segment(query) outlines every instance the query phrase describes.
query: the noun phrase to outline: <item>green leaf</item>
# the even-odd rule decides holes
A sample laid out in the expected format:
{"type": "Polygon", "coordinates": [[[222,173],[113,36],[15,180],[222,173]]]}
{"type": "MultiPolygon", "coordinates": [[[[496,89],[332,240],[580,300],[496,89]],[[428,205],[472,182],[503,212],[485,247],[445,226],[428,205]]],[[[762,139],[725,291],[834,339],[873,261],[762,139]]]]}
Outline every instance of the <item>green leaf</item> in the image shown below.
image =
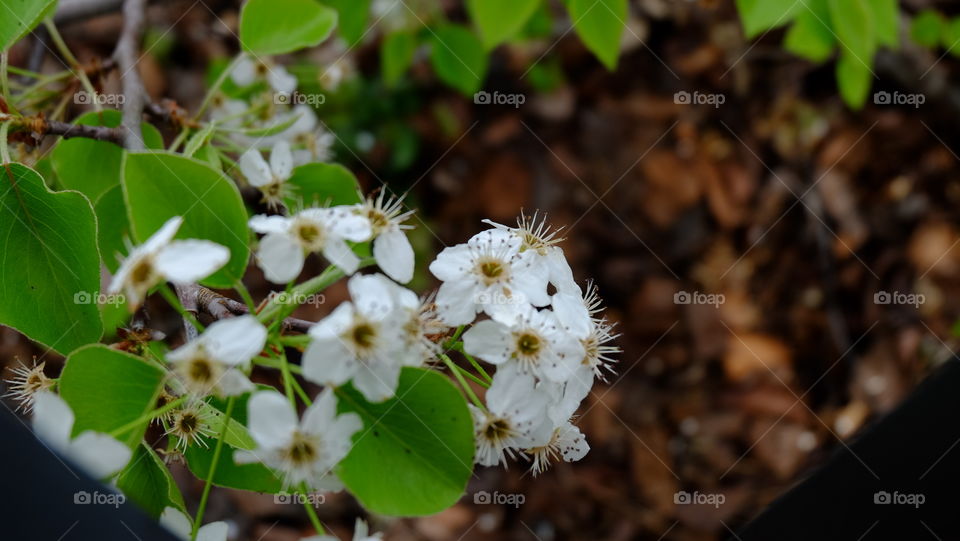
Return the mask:
{"type": "MultiPolygon", "coordinates": [[[[224,439],[225,443],[235,448],[248,450],[256,448],[256,444],[249,432],[237,419],[231,418],[228,424],[224,439]]],[[[203,415],[208,421],[209,425],[218,431],[222,425],[224,414],[221,410],[207,403],[200,404],[200,409],[203,415]]],[[[238,404],[237,408],[246,408],[246,402],[249,397],[249,393],[243,398],[243,404],[238,404]]]]}
{"type": "Polygon", "coordinates": [[[737,0],[736,4],[744,29],[746,37],[750,39],[765,31],[789,23],[803,8],[802,2],[791,0],[737,0]]]}
{"type": "Polygon", "coordinates": [[[477,25],[486,48],[490,49],[515,36],[523,27],[536,10],[541,0],[467,0],[467,8],[473,21],[477,25]]]}
{"type": "Polygon", "coordinates": [[[569,0],[568,9],[576,32],[589,50],[611,71],[616,68],[619,54],[622,33],[625,27],[627,16],[627,0],[569,0]]]}
{"type": "Polygon", "coordinates": [[[832,30],[828,25],[830,20],[830,15],[826,0],[808,0],[807,9],[803,10],[797,14],[795,23],[789,29],[784,39],[784,47],[790,52],[815,62],[821,62],[827,59],[833,51],[836,44],[836,40],[832,30]]]}
{"type": "Polygon", "coordinates": [[[131,239],[130,228],[122,188],[119,184],[105,192],[96,202],[94,208],[98,221],[98,243],[103,264],[114,274],[119,267],[119,259],[129,254],[124,239],[131,239]]]}
{"type": "Polygon", "coordinates": [[[943,31],[943,46],[945,50],[955,56],[960,56],[960,33],[960,17],[955,17],[944,24],[943,31]]]}
{"type": "Polygon", "coordinates": [[[317,45],[329,37],[337,23],[337,11],[314,0],[250,0],[242,7],[239,26],[239,38],[244,50],[262,55],[272,55],[286,53],[317,45]]]}
{"type": "Polygon", "coordinates": [[[380,51],[382,77],[387,85],[392,86],[397,83],[412,64],[416,47],[415,37],[412,33],[404,31],[397,31],[386,35],[381,44],[380,51]]]}
{"type": "Polygon", "coordinates": [[[165,152],[139,152],[125,154],[122,183],[133,235],[137,242],[143,242],[173,216],[183,216],[184,222],[176,238],[207,239],[227,247],[231,254],[229,262],[221,269],[201,282],[211,287],[228,288],[243,276],[249,257],[247,213],[237,187],[220,172],[201,161],[165,152]]]}
{"type": "Polygon", "coordinates": [[[828,0],[828,6],[833,27],[839,41],[842,55],[852,55],[854,61],[859,58],[861,64],[871,65],[877,42],[875,25],[870,8],[866,0],[828,0]]]}
{"type": "Polygon", "coordinates": [[[288,209],[296,209],[301,206],[308,207],[316,205],[326,206],[349,205],[362,202],[359,195],[359,184],[354,174],[340,164],[320,163],[311,163],[297,167],[285,184],[295,187],[295,192],[283,200],[288,209]]]}
{"type": "Polygon", "coordinates": [[[53,12],[56,5],[56,0],[0,0],[0,51],[5,51],[17,41],[27,34],[42,21],[45,17],[53,12]]]}
{"type": "Polygon", "coordinates": [[[211,122],[204,128],[191,136],[188,140],[184,148],[183,155],[187,157],[193,157],[196,152],[203,146],[208,143],[214,132],[217,127],[216,122],[211,122]]]}
{"type": "Polygon", "coordinates": [[[370,12],[370,6],[371,0],[324,0],[325,4],[335,8],[338,14],[338,31],[348,46],[353,46],[360,42],[365,33],[367,20],[370,12]]]}
{"type": "Polygon", "coordinates": [[[922,11],[916,15],[911,22],[910,29],[910,36],[913,41],[925,47],[932,48],[936,47],[940,42],[945,22],[942,16],[939,12],[927,9],[922,11]]]}
{"type": "Polygon", "coordinates": [[[0,288],[0,322],[65,355],[80,346],[99,340],[102,332],[100,316],[95,303],[83,302],[96,295],[100,287],[99,255],[97,247],[97,228],[93,210],[88,200],[78,192],[50,192],[37,172],[24,165],[15,163],[0,167],[0,288]]]}
{"type": "MultiPolygon", "coordinates": [[[[78,137],[59,141],[51,155],[52,163],[63,187],[84,193],[92,202],[96,201],[108,190],[120,184],[120,167],[123,151],[121,147],[109,142],[78,137]]],[[[115,127],[120,125],[122,116],[120,111],[108,109],[100,113],[94,112],[87,113],[75,119],[73,123],[85,125],[115,127]]],[[[144,122],[142,126],[144,141],[147,149],[163,149],[162,137],[155,127],[144,122]]]]}
{"type": "MultiPolygon", "coordinates": [[[[75,416],[73,431],[74,436],[86,430],[108,433],[135,421],[154,409],[166,373],[162,369],[135,356],[98,344],[94,344],[78,349],[69,355],[59,381],[60,395],[70,406],[75,416]]],[[[119,435],[117,439],[132,448],[142,440],[147,425],[147,421],[119,435]]]]}
{"type": "Polygon", "coordinates": [[[353,449],[340,464],[337,473],[351,493],[370,511],[395,516],[410,516],[437,513],[453,505],[462,495],[472,471],[474,448],[472,420],[464,398],[448,379],[435,371],[408,367],[402,370],[396,397],[381,403],[369,403],[352,387],[338,388],[339,412],[358,412],[364,423],[364,430],[355,437],[353,449]]]}
{"type": "Polygon", "coordinates": [[[899,12],[897,0],[868,0],[869,5],[876,32],[876,37],[878,44],[884,45],[896,49],[899,45],[899,12]]]}
{"type": "Polygon", "coordinates": [[[154,519],[158,519],[166,507],[173,507],[187,513],[182,495],[170,472],[164,463],[152,448],[145,441],[135,448],[130,462],[120,474],[117,480],[117,487],[129,498],[154,519]]]}
{"type": "Polygon", "coordinates": [[[446,24],[435,29],[432,36],[431,51],[430,57],[432,66],[440,79],[446,84],[456,89],[466,95],[471,95],[479,90],[485,77],[488,65],[488,59],[481,42],[470,30],[463,26],[452,24],[446,24]]]}
{"type": "Polygon", "coordinates": [[[836,75],[841,95],[846,104],[854,109],[859,110],[864,105],[871,86],[872,73],[861,61],[848,53],[842,52],[838,60],[836,68],[836,75]]]}

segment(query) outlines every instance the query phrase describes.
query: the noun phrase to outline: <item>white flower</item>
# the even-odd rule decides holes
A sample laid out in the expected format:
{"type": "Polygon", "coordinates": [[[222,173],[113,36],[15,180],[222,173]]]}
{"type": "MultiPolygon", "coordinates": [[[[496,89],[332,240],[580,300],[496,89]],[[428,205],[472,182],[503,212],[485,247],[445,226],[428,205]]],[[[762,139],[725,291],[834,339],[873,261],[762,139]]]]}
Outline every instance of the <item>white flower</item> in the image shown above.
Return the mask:
{"type": "Polygon", "coordinates": [[[267,279],[275,283],[286,283],[296,278],[302,270],[306,253],[321,252],[325,258],[348,274],[354,273],[359,265],[359,259],[345,241],[362,242],[370,238],[370,225],[366,218],[357,215],[346,208],[335,207],[331,208],[311,208],[303,210],[291,217],[258,215],[250,219],[249,224],[254,231],[267,234],[261,239],[256,258],[258,266],[262,269],[267,279]]]}
{"type": "Polygon", "coordinates": [[[179,409],[175,410],[167,414],[167,429],[164,434],[175,440],[174,450],[184,452],[190,444],[208,447],[204,438],[213,438],[217,435],[215,431],[210,425],[210,421],[196,405],[189,405],[179,409]]]}
{"type": "Polygon", "coordinates": [[[276,92],[287,95],[292,94],[297,86],[297,79],[282,66],[269,59],[253,59],[249,57],[244,57],[237,62],[230,74],[232,80],[239,86],[247,86],[265,78],[269,84],[276,92]]]}
{"type": "MultiPolygon", "coordinates": [[[[355,530],[351,541],[380,541],[384,538],[382,533],[377,533],[370,536],[368,525],[362,520],[358,518],[355,524],[355,530]]],[[[339,541],[338,537],[326,535],[321,535],[317,536],[312,536],[305,538],[301,538],[301,541],[339,541]]]]}
{"type": "Polygon", "coordinates": [[[395,394],[402,365],[400,350],[403,344],[402,330],[393,303],[391,291],[384,282],[386,278],[379,275],[355,275],[348,282],[348,288],[353,302],[343,302],[327,317],[310,328],[308,332],[312,340],[304,352],[302,364],[304,377],[317,383],[336,386],[352,381],[355,388],[369,401],[378,402],[388,399],[395,394]]]}
{"type": "Polygon", "coordinates": [[[129,256],[122,262],[108,289],[108,293],[113,294],[124,291],[129,306],[133,309],[137,308],[151,287],[163,281],[185,284],[195,282],[208,276],[226,264],[230,257],[229,249],[210,241],[194,239],[182,240],[172,240],[183,221],[183,217],[175,216],[169,220],[143,244],[130,250],[129,256]]]}
{"type": "Polygon", "coordinates": [[[611,356],[620,352],[620,348],[607,344],[618,336],[613,333],[613,326],[603,318],[594,317],[602,311],[601,302],[595,285],[589,283],[585,295],[559,292],[552,296],[552,307],[559,321],[569,333],[579,339],[584,350],[582,364],[588,366],[598,378],[605,379],[604,370],[612,372],[612,364],[617,361],[611,356]]]}
{"type": "Polygon", "coordinates": [[[580,460],[588,453],[590,448],[585,437],[578,428],[569,422],[566,422],[554,429],[548,444],[526,450],[534,459],[530,469],[535,476],[549,468],[550,463],[561,459],[566,462],[572,462],[580,460]]]}
{"type": "Polygon", "coordinates": [[[282,205],[284,196],[290,191],[285,189],[284,182],[290,178],[293,168],[293,159],[289,143],[281,140],[276,142],[271,151],[269,165],[257,149],[249,149],[241,155],[239,164],[241,171],[251,185],[257,188],[263,193],[264,200],[270,208],[277,208],[282,205]]]}
{"type": "Polygon", "coordinates": [[[463,336],[464,350],[468,353],[496,365],[507,363],[516,364],[520,372],[558,383],[566,381],[573,374],[584,355],[584,350],[578,339],[565,331],[551,310],[538,310],[530,306],[523,306],[510,324],[494,320],[484,320],[473,325],[463,336]]]}
{"type": "Polygon", "coordinates": [[[174,365],[174,370],[188,391],[198,396],[204,396],[213,393],[223,396],[230,396],[239,394],[255,388],[240,369],[263,350],[267,336],[267,330],[253,315],[244,315],[238,317],[220,320],[213,323],[197,338],[167,354],[167,359],[174,365]]]}
{"type": "Polygon", "coordinates": [[[58,452],[64,455],[82,467],[95,478],[102,479],[109,477],[123,469],[129,461],[132,454],[130,448],[108,435],[92,431],[84,431],[75,438],[71,439],[71,435],[75,418],[68,404],[60,397],[50,391],[39,391],[34,396],[33,430],[40,438],[58,452]]]}
{"type": "Polygon", "coordinates": [[[546,214],[541,219],[537,212],[531,217],[522,214],[517,220],[517,227],[511,227],[497,223],[487,219],[482,221],[499,230],[508,232],[516,237],[520,242],[519,253],[530,253],[533,264],[532,272],[544,274],[549,282],[559,291],[579,294],[580,290],[574,280],[572,271],[561,248],[556,245],[564,240],[559,234],[562,228],[554,229],[546,223],[546,214]]]}
{"type": "Polygon", "coordinates": [[[421,366],[433,358],[442,350],[438,341],[450,328],[438,319],[433,301],[430,296],[422,299],[410,290],[380,275],[373,275],[380,277],[381,281],[390,291],[396,317],[396,323],[402,332],[402,346],[400,356],[404,366],[421,366]]]}
{"type": "Polygon", "coordinates": [[[373,255],[378,265],[387,276],[400,283],[407,283],[412,279],[414,270],[414,251],[404,232],[413,226],[401,225],[414,211],[402,211],[402,203],[401,199],[387,198],[385,189],[375,199],[369,198],[362,204],[356,205],[357,212],[369,220],[373,237],[373,255]]]}
{"type": "Polygon", "coordinates": [[[513,458],[516,452],[545,445],[550,441],[552,426],[546,419],[545,410],[548,399],[546,395],[535,388],[533,378],[508,367],[498,369],[486,394],[487,410],[483,410],[470,404],[475,429],[476,453],[475,462],[485,466],[493,466],[501,463],[506,464],[506,456],[513,458]]]}
{"type": "Polygon", "coordinates": [[[430,271],[443,282],[437,294],[437,307],[440,318],[450,326],[463,325],[472,322],[478,312],[484,311],[496,320],[510,321],[522,305],[546,306],[550,300],[547,291],[547,276],[536,271],[531,251],[520,253],[521,242],[518,237],[506,231],[492,229],[479,233],[466,243],[444,249],[430,265],[430,271]]]}
{"type": "MultiPolygon", "coordinates": [[[[190,539],[192,527],[190,519],[181,511],[173,507],[168,506],[164,510],[159,520],[159,523],[180,538],[186,540],[190,539]]],[[[226,541],[229,532],[229,528],[226,522],[218,521],[201,526],[198,530],[196,540],[199,541],[226,541]]]]}
{"type": "Polygon", "coordinates": [[[343,487],[332,470],[350,451],[354,434],[363,428],[363,423],[356,413],[336,414],[336,399],[331,388],[326,388],[318,396],[299,421],[291,405],[283,395],[275,391],[263,391],[255,393],[249,400],[248,428],[258,447],[252,451],[238,450],[233,456],[237,463],[261,462],[283,476],[285,487],[297,487],[304,482],[308,489],[337,490],[343,487]]]}

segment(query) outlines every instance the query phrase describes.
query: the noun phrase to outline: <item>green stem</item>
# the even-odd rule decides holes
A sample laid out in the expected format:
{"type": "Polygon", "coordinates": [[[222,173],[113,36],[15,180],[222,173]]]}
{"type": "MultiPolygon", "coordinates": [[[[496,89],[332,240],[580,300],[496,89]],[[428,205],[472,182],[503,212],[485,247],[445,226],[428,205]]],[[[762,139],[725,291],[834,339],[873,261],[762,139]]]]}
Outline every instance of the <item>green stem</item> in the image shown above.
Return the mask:
{"type": "Polygon", "coordinates": [[[184,126],[173,141],[168,148],[168,151],[175,152],[180,145],[181,145],[188,135],[190,130],[188,127],[184,126]]]}
{"type": "Polygon", "coordinates": [[[9,65],[8,51],[3,51],[0,55],[0,92],[2,92],[2,96],[8,107],[12,112],[16,112],[10,92],[10,87],[8,77],[8,63],[9,65]]]}
{"type": "Polygon", "coordinates": [[[45,19],[44,24],[48,31],[52,40],[60,53],[69,64],[74,74],[80,81],[85,90],[89,95],[94,107],[95,111],[99,112],[103,110],[96,97],[96,92],[91,82],[82,67],[65,42],[51,19],[45,19]]]}
{"type": "Polygon", "coordinates": [[[312,341],[312,337],[308,335],[290,335],[278,337],[281,345],[289,347],[299,348],[307,346],[312,341]]]}
{"type": "Polygon", "coordinates": [[[316,535],[323,535],[325,531],[317,515],[315,510],[310,503],[309,498],[306,497],[309,493],[309,492],[305,483],[301,484],[301,491],[305,497],[304,497],[302,501],[305,509],[316,531],[316,535]]]}
{"type": "MultiPolygon", "coordinates": [[[[281,300],[285,298],[305,298],[319,292],[344,277],[344,272],[337,267],[332,265],[328,267],[319,275],[298,285],[291,291],[292,295],[284,296],[275,296],[264,308],[258,315],[259,320],[264,323],[269,322],[277,316],[281,314],[283,309],[290,306],[281,300]]],[[[375,261],[371,258],[361,260],[359,267],[361,268],[372,265],[375,261]]],[[[294,303],[293,308],[297,307],[294,303]]]]}
{"type": "Polygon", "coordinates": [[[295,390],[300,398],[308,407],[312,405],[312,401],[299,383],[295,378],[292,378],[292,382],[295,390]]]}
{"type": "Polygon", "coordinates": [[[195,316],[184,308],[176,294],[169,286],[168,284],[164,282],[160,286],[159,291],[165,299],[180,315],[194,326],[198,332],[203,332],[204,328],[202,324],[197,320],[195,316]]]}
{"type": "Polygon", "coordinates": [[[289,363],[285,354],[281,356],[281,369],[283,380],[285,393],[295,412],[297,408],[293,391],[293,387],[291,381],[293,378],[289,367],[289,363]]]}
{"type": "Polygon", "coordinates": [[[163,406],[145,414],[134,420],[108,433],[108,435],[115,438],[124,433],[142,424],[160,416],[169,411],[178,407],[187,399],[186,395],[168,403],[163,406]]]}
{"type": "Polygon", "coordinates": [[[465,376],[472,381],[485,388],[489,388],[491,383],[484,380],[463,368],[457,365],[454,365],[458,371],[459,371],[465,376]]]}
{"type": "Polygon", "coordinates": [[[470,363],[488,383],[492,383],[492,378],[478,362],[475,358],[463,351],[462,347],[461,345],[460,352],[470,363]]]}
{"type": "Polygon", "coordinates": [[[483,404],[466,381],[456,365],[447,355],[441,353],[439,356],[449,368],[456,378],[473,403],[479,408],[486,410],[485,406],[483,404]]]}
{"type": "Polygon", "coordinates": [[[5,165],[11,163],[8,145],[8,135],[9,127],[12,121],[4,121],[0,126],[0,164],[5,165]]]}
{"type": "Polygon", "coordinates": [[[208,471],[196,516],[194,520],[191,536],[191,540],[196,540],[197,534],[200,527],[212,486],[212,482],[223,449],[225,436],[232,414],[236,401],[236,396],[231,396],[227,402],[221,430],[215,447],[210,467],[208,471]]]}
{"type": "MultiPolygon", "coordinates": [[[[282,369],[282,362],[278,359],[259,357],[254,359],[254,364],[269,368],[282,369]]],[[[293,373],[298,374],[302,374],[302,369],[300,366],[293,364],[288,364],[288,369],[293,373]]]]}
{"type": "Polygon", "coordinates": [[[252,296],[242,280],[237,280],[234,289],[239,293],[241,297],[244,301],[248,308],[251,314],[256,313],[256,304],[252,296]]]}

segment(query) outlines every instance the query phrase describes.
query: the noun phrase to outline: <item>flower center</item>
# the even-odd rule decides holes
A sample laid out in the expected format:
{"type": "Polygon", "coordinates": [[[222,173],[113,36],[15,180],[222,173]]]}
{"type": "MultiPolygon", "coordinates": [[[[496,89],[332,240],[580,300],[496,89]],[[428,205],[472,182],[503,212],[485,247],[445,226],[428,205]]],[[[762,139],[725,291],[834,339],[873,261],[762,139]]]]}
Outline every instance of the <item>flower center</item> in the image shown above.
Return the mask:
{"type": "Polygon", "coordinates": [[[379,233],[388,227],[390,222],[386,214],[374,208],[370,208],[367,213],[367,217],[375,233],[379,233]]]}
{"type": "Polygon", "coordinates": [[[369,349],[374,345],[376,336],[376,330],[370,323],[361,323],[354,327],[351,333],[351,337],[354,343],[361,349],[369,349]]]}
{"type": "Polygon", "coordinates": [[[146,258],[144,258],[136,264],[131,272],[131,280],[133,284],[143,284],[152,282],[155,275],[155,272],[152,264],[150,260],[146,258]]]}
{"type": "Polygon", "coordinates": [[[490,257],[485,257],[477,261],[475,270],[485,285],[490,285],[495,283],[504,281],[507,277],[508,273],[507,267],[504,262],[498,259],[490,257]]]}
{"type": "Polygon", "coordinates": [[[513,431],[510,424],[504,419],[500,418],[496,418],[488,421],[483,431],[484,438],[492,442],[499,442],[508,438],[512,435],[513,431]]]}
{"type": "Polygon", "coordinates": [[[204,357],[199,357],[190,361],[188,368],[188,373],[190,380],[198,383],[205,384],[212,381],[214,372],[213,367],[210,361],[204,357]]]}
{"type": "Polygon", "coordinates": [[[316,461],[319,455],[318,443],[316,439],[300,432],[294,432],[289,446],[285,451],[286,457],[293,465],[300,466],[312,463],[316,461]]]}
{"type": "Polygon", "coordinates": [[[323,248],[325,240],[325,233],[321,225],[312,221],[299,221],[295,226],[295,234],[300,243],[309,251],[317,251],[323,248]]]}
{"type": "Polygon", "coordinates": [[[528,332],[520,335],[517,340],[517,350],[520,355],[527,357],[532,357],[538,354],[542,347],[542,340],[536,335],[528,332]]]}
{"type": "Polygon", "coordinates": [[[176,425],[177,430],[184,435],[190,435],[198,431],[200,424],[199,418],[192,412],[183,412],[177,420],[176,425]]]}

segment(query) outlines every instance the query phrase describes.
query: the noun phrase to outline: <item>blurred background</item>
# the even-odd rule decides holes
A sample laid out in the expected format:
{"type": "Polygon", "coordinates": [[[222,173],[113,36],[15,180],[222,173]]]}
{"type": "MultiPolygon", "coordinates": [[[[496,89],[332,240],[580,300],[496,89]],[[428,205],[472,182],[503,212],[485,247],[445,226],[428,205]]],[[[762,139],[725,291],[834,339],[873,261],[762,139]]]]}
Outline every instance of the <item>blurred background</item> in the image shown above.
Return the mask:
{"type": "MultiPolygon", "coordinates": [[[[581,408],[579,422],[593,449],[581,463],[559,465],[534,480],[519,463],[509,469],[479,468],[461,503],[436,516],[403,519],[367,518],[391,540],[723,539],[904,398],[933,368],[953,356],[960,281],[960,242],[957,122],[960,94],[952,17],[960,12],[952,1],[904,0],[897,7],[898,44],[870,57],[864,104],[838,90],[836,62],[828,55],[816,63],[784,47],[785,27],[745,33],[744,6],[720,0],[633,0],[630,4],[616,69],[610,72],[576,37],[560,2],[548,2],[528,22],[521,37],[491,51],[482,89],[488,96],[466,94],[439,79],[423,49],[416,49],[409,72],[385,77],[381,49],[384,37],[399,28],[421,33],[437,17],[469,24],[461,2],[426,0],[373,0],[364,33],[351,45],[341,37],[297,56],[277,58],[307,87],[327,97],[315,110],[334,136],[331,158],[352,170],[369,191],[385,183],[418,211],[412,235],[418,252],[417,292],[436,286],[425,266],[442,247],[463,242],[483,227],[482,218],[512,224],[520,212],[545,211],[566,239],[562,244],[579,281],[594,280],[620,335],[617,373],[596,386],[581,408]],[[473,500],[478,491],[522,495],[522,505],[488,505],[473,500]],[[916,19],[936,21],[936,40],[916,19]]],[[[210,80],[235,51],[239,2],[173,0],[151,3],[142,72],[149,93],[195,111],[210,80]]],[[[236,539],[295,540],[311,531],[300,507],[275,504],[272,496],[215,489],[207,518],[231,521],[236,539]]],[[[121,28],[122,16],[112,13],[63,23],[62,34],[82,61],[109,56],[121,28]]],[[[1,328],[0,357],[10,368],[37,355],[55,375],[63,358],[38,350],[14,330],[1,328]]],[[[330,496],[318,516],[343,539],[364,511],[348,496],[330,496]]],[[[316,321],[347,294],[339,285],[327,292],[328,303],[303,307],[296,316],[316,321]]],[[[174,466],[186,497],[195,503],[203,485],[174,466]]],[[[11,51],[11,65],[26,65],[36,45],[27,39],[11,51]]],[[[252,267],[254,294],[260,298],[270,290],[252,267]]],[[[179,322],[172,319],[152,324],[176,337],[179,322]]],[[[96,83],[104,88],[119,85],[114,72],[96,83]]]]}

